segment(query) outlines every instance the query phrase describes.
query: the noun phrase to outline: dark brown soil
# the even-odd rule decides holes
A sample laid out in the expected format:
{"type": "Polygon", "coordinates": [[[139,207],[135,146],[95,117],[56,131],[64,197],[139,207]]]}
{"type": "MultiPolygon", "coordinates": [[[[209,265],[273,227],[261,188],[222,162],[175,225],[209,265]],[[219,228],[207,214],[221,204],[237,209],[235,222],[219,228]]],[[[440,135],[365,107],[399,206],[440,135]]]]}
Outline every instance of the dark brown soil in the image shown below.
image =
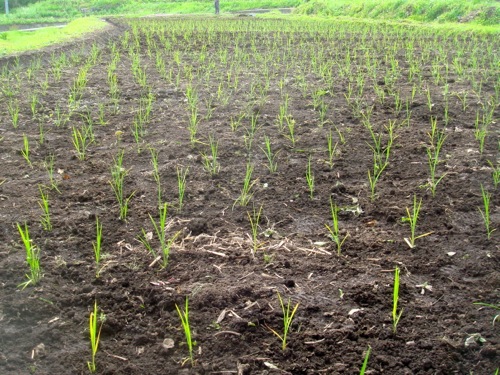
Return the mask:
{"type": "MultiPolygon", "coordinates": [[[[491,163],[499,168],[498,77],[499,38],[485,36],[448,34],[380,25],[308,23],[246,19],[144,19],[130,26],[119,22],[115,30],[94,40],[99,52],[96,63],[89,63],[88,80],[81,99],[70,114],[68,99],[79,71],[90,58],[93,40],[65,47],[66,60],[60,80],[55,79],[52,66],[61,53],[41,53],[41,67],[33,69],[36,54],[4,62],[0,103],[0,374],[85,374],[90,356],[88,321],[95,300],[101,312],[102,332],[96,360],[98,374],[358,374],[367,349],[372,347],[366,374],[494,374],[500,361],[498,310],[472,303],[499,304],[499,230],[488,239],[479,208],[484,210],[480,185],[491,194],[491,229],[500,227],[500,190],[493,184],[491,163]],[[142,230],[154,232],[150,217],[159,221],[157,187],[152,171],[150,147],[157,149],[163,202],[168,202],[167,238],[178,232],[165,269],[137,239],[142,230]],[[367,171],[373,171],[372,140],[362,120],[372,106],[371,124],[386,145],[389,121],[395,121],[395,139],[389,159],[371,200],[367,171]],[[438,177],[444,175],[433,196],[428,188],[429,172],[426,152],[432,115],[446,136],[437,170],[438,177]],[[16,223],[26,223],[40,253],[43,278],[35,285],[20,287],[29,271],[16,223]],[[123,149],[124,194],[132,195],[126,220],[119,220],[119,208],[110,183],[112,162],[123,149]],[[54,154],[54,176],[59,191],[48,189],[52,231],[42,229],[39,185],[51,185],[43,161],[54,154]],[[95,137],[84,160],[77,159],[71,129],[85,126],[87,113],[92,118],[95,137]],[[278,294],[298,307],[284,352],[272,329],[282,333],[283,323],[278,294]],[[190,364],[176,305],[182,306],[189,297],[190,323],[195,342],[194,365],[190,364]],[[416,240],[412,250],[406,242],[411,228],[402,219],[412,207],[414,194],[423,200],[416,235],[431,233],[416,240]],[[289,113],[295,121],[295,146],[277,127],[277,117],[285,94],[289,96],[289,113]],[[136,144],[131,129],[148,93],[155,95],[143,138],[136,144]],[[331,225],[330,199],[339,206],[340,237],[348,236],[339,255],[324,224],[331,225]],[[187,90],[191,87],[197,92],[200,122],[195,142],[190,142],[187,90]],[[107,82],[113,42],[121,57],[116,65],[119,93],[118,108],[112,103],[107,82]],[[212,177],[204,168],[202,154],[209,153],[209,135],[218,141],[220,171],[212,177]],[[399,308],[403,313],[394,333],[391,316],[395,266],[401,270],[399,308]],[[96,216],[103,225],[103,257],[97,279],[93,251],[96,216]],[[476,114],[485,115],[492,114],[482,155],[475,135],[476,114]],[[246,207],[238,203],[247,164],[253,166],[251,198],[246,207]],[[178,210],[177,168],[188,168],[184,206],[178,210]],[[253,252],[249,214],[261,207],[257,251],[253,252]],[[312,97],[320,89],[328,109],[325,124],[321,124],[312,97]],[[264,151],[264,136],[268,136],[276,156],[277,172],[270,173],[264,151]],[[326,137],[331,130],[337,149],[329,166],[326,137]],[[13,128],[8,103],[19,103],[19,127],[13,128]],[[312,199],[305,179],[308,159],[315,179],[312,199]],[[31,168],[21,155],[24,134],[29,138],[31,168]],[[420,71],[410,78],[409,44],[420,71]],[[146,85],[134,78],[134,52],[139,54],[137,75],[146,74],[146,85]],[[258,121],[252,147],[247,147],[252,118],[258,121]],[[70,120],[57,126],[57,106],[70,120]],[[164,60],[167,74],[161,77],[156,60],[164,60]],[[320,65],[333,72],[331,81],[321,74],[320,65]],[[99,104],[103,104],[105,125],[99,124],[99,104]],[[39,101],[34,116],[30,107],[35,93],[39,101]],[[233,132],[230,123],[241,117],[241,124],[233,132]],[[361,93],[359,77],[364,77],[366,85],[361,93]],[[459,98],[467,93],[465,111],[459,98]],[[375,92],[386,92],[383,103],[375,92]],[[447,106],[449,118],[446,128],[444,113],[447,106]],[[406,102],[412,117],[406,121],[406,102]],[[373,77],[369,64],[378,66],[373,77]],[[398,94],[404,104],[397,110],[398,94]],[[40,125],[45,136],[40,144],[40,125]],[[173,339],[173,348],[163,345],[173,339]],[[336,129],[346,138],[343,144],[336,129]]],[[[152,246],[158,251],[157,237],[153,235],[152,246]]]]}

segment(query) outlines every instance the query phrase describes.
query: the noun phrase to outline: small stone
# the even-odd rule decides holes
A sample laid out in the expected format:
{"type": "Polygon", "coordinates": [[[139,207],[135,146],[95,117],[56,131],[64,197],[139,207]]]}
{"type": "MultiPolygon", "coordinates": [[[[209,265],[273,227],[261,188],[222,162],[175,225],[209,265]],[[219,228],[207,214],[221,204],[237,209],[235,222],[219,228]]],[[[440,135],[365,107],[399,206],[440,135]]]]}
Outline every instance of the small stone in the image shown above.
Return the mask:
{"type": "Polygon", "coordinates": [[[169,338],[165,338],[163,341],[162,346],[167,351],[175,346],[175,343],[173,339],[169,338]]]}

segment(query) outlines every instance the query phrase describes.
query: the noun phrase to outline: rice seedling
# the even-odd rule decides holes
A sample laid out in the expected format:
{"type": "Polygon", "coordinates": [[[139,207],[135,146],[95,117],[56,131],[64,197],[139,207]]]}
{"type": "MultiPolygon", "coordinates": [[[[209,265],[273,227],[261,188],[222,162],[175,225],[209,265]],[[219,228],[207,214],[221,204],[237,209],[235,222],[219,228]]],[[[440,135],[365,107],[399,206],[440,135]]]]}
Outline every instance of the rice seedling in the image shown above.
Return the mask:
{"type": "Polygon", "coordinates": [[[54,176],[54,162],[55,158],[54,154],[51,154],[45,158],[44,162],[44,166],[47,172],[49,179],[50,184],[49,188],[52,190],[56,190],[59,193],[61,193],[59,189],[58,190],[58,185],[57,181],[54,176]]]}
{"type": "Polygon", "coordinates": [[[279,151],[275,153],[272,152],[270,139],[266,134],[264,137],[265,147],[260,149],[264,152],[268,162],[267,167],[271,173],[275,173],[277,170],[278,164],[277,166],[277,161],[275,160],[279,151]]]}
{"type": "Polygon", "coordinates": [[[43,121],[40,120],[39,125],[39,144],[42,145],[43,145],[45,138],[45,130],[43,121]]]}
{"type": "Polygon", "coordinates": [[[244,113],[234,117],[232,115],[230,118],[230,124],[229,122],[232,131],[235,132],[241,124],[242,119],[245,117],[245,113],[244,113]]]}
{"type": "Polygon", "coordinates": [[[126,198],[123,191],[123,185],[125,177],[128,175],[128,171],[123,168],[123,159],[124,151],[122,150],[118,153],[117,158],[113,158],[114,163],[111,168],[111,181],[109,182],[112,187],[114,193],[118,203],[120,212],[119,217],[120,220],[126,220],[127,215],[128,211],[128,205],[130,200],[135,193],[134,191],[126,198]]]}
{"type": "Polygon", "coordinates": [[[338,216],[339,208],[333,201],[330,196],[330,211],[332,220],[332,224],[331,228],[327,223],[325,225],[329,233],[329,235],[333,242],[336,244],[338,257],[340,256],[342,247],[347,238],[350,237],[348,233],[341,239],[339,227],[339,221],[338,216]]]}
{"type": "Polygon", "coordinates": [[[327,143],[328,158],[327,163],[330,167],[331,168],[333,168],[334,162],[333,158],[334,159],[338,143],[333,144],[333,138],[332,131],[330,130],[326,137],[327,143]]]}
{"type": "Polygon", "coordinates": [[[481,191],[483,203],[483,209],[479,208],[478,209],[480,213],[484,223],[488,240],[491,239],[491,235],[496,229],[491,227],[490,212],[490,205],[491,193],[490,193],[484,189],[483,185],[481,183],[481,191]]]}
{"type": "Polygon", "coordinates": [[[220,164],[218,160],[218,151],[219,141],[216,141],[214,137],[210,133],[209,138],[210,156],[203,152],[201,155],[204,168],[209,173],[213,176],[217,175],[220,169],[220,164]]]}
{"type": "Polygon", "coordinates": [[[24,134],[23,135],[23,147],[21,151],[21,153],[23,157],[31,168],[33,168],[33,166],[30,159],[30,148],[29,141],[28,137],[24,134]]]}
{"type": "Polygon", "coordinates": [[[390,153],[391,153],[393,143],[396,137],[394,134],[395,121],[390,120],[389,125],[384,128],[387,130],[388,139],[385,147],[382,147],[382,133],[376,133],[369,121],[370,111],[366,114],[362,113],[364,117],[363,122],[365,126],[368,130],[374,144],[367,144],[372,149],[373,157],[373,172],[368,171],[368,177],[370,189],[370,196],[372,201],[374,201],[376,197],[376,186],[383,172],[389,164],[390,153]]]}
{"type": "MultiPolygon", "coordinates": [[[[487,163],[491,166],[492,170],[492,176],[494,187],[497,188],[500,184],[500,161],[499,163],[498,161],[496,166],[489,160],[488,159],[487,163]]],[[[499,141],[499,145],[500,147],[500,143],[499,141]]]]}
{"type": "Polygon", "coordinates": [[[406,208],[407,216],[403,217],[402,220],[404,222],[409,222],[410,226],[411,233],[410,238],[404,238],[405,241],[411,249],[415,248],[415,241],[420,238],[430,235],[432,232],[425,233],[417,236],[416,233],[416,228],[422,202],[421,198],[417,204],[417,198],[414,194],[413,201],[413,207],[411,213],[408,207],[406,208]]]}
{"type": "Polygon", "coordinates": [[[285,128],[285,124],[286,120],[289,116],[288,109],[289,97],[287,93],[283,98],[283,102],[280,106],[279,109],[279,113],[277,117],[277,122],[278,128],[280,132],[284,132],[285,128]]]}
{"type": "Polygon", "coordinates": [[[37,112],[37,107],[39,103],[39,99],[37,94],[36,93],[32,93],[30,97],[31,101],[30,102],[30,106],[33,118],[36,116],[37,112]]]}
{"type": "Polygon", "coordinates": [[[431,191],[433,198],[435,195],[437,186],[442,179],[446,176],[446,173],[437,178],[436,172],[437,166],[441,161],[439,157],[442,147],[447,136],[446,135],[444,129],[442,130],[438,129],[437,124],[437,119],[431,116],[431,130],[429,134],[430,140],[430,145],[426,149],[428,159],[429,173],[430,173],[429,178],[427,185],[431,191]]]}
{"type": "Polygon", "coordinates": [[[40,265],[40,251],[38,247],[33,243],[30,237],[28,225],[25,222],[24,228],[17,222],[17,228],[26,251],[26,261],[30,269],[30,273],[25,275],[28,280],[18,285],[24,289],[29,285],[36,285],[42,277],[40,265]]]}
{"type": "Polygon", "coordinates": [[[283,315],[283,333],[281,334],[269,327],[266,327],[281,340],[281,347],[283,351],[286,349],[288,336],[290,329],[292,323],[296,312],[299,306],[298,302],[291,311],[291,301],[289,297],[286,307],[281,296],[278,291],[277,295],[279,300],[283,315]]]}
{"type": "Polygon", "coordinates": [[[334,126],[335,129],[339,137],[339,140],[342,145],[345,145],[346,143],[346,141],[344,135],[340,129],[336,126],[334,126]]]}
{"type": "Polygon", "coordinates": [[[10,115],[12,124],[15,129],[18,127],[19,121],[19,110],[20,112],[19,104],[17,100],[10,100],[7,105],[7,107],[9,114],[10,115]]]}
{"type": "Polygon", "coordinates": [[[69,115],[65,114],[62,113],[59,104],[57,104],[53,113],[51,116],[54,117],[54,123],[56,127],[64,126],[67,122],[69,119],[69,115]],[[55,117],[54,115],[55,113],[55,117]]]}
{"type": "Polygon", "coordinates": [[[290,115],[289,115],[285,117],[286,125],[287,123],[288,134],[285,134],[285,137],[291,141],[292,145],[292,147],[295,147],[296,140],[295,133],[295,119],[290,115]]]}
{"type": "Polygon", "coordinates": [[[237,203],[241,206],[247,206],[253,195],[254,194],[250,192],[252,188],[256,182],[256,180],[252,182],[251,180],[254,167],[250,162],[247,162],[245,175],[241,192],[239,197],[234,201],[233,208],[237,203]]]}
{"type": "Polygon", "coordinates": [[[188,128],[190,136],[190,141],[193,146],[198,140],[197,138],[198,128],[200,120],[198,115],[198,111],[196,107],[192,107],[190,110],[189,122],[188,123],[188,128]]]}
{"type": "Polygon", "coordinates": [[[149,215],[151,223],[152,223],[156,236],[158,239],[160,250],[160,254],[158,255],[149,242],[150,238],[144,230],[142,231],[142,235],[139,239],[152,254],[155,258],[155,261],[162,259],[161,266],[162,269],[167,267],[169,259],[170,251],[172,245],[181,232],[179,231],[172,236],[171,238],[167,238],[166,232],[167,226],[167,220],[168,205],[166,202],[159,208],[159,221],[157,224],[151,215],[149,215]]]}
{"type": "Polygon", "coordinates": [[[107,121],[105,119],[105,107],[103,103],[98,103],[98,123],[102,126],[103,126],[107,125],[107,121]]]}
{"type": "Polygon", "coordinates": [[[90,314],[89,319],[89,335],[91,347],[91,361],[88,361],[87,364],[90,372],[95,374],[96,370],[96,356],[98,349],[100,340],[100,336],[102,327],[102,321],[98,329],[98,321],[99,319],[97,302],[95,301],[93,310],[90,314]]]}
{"type": "Polygon", "coordinates": [[[479,142],[479,150],[481,154],[483,153],[484,149],[485,141],[488,134],[488,123],[484,121],[484,117],[482,122],[480,122],[479,117],[479,112],[476,113],[475,128],[474,135],[476,140],[479,142]]]}
{"type": "Polygon", "coordinates": [[[182,209],[184,201],[186,184],[186,179],[189,169],[190,168],[181,169],[183,168],[177,168],[177,172],[178,194],[179,199],[178,208],[179,213],[182,209]]]}
{"type": "Polygon", "coordinates": [[[46,95],[47,91],[49,87],[49,77],[48,73],[45,73],[45,79],[40,81],[39,84],[39,86],[41,90],[42,95],[46,95]]]}
{"type": "Polygon", "coordinates": [[[48,193],[44,192],[44,187],[41,185],[38,186],[41,198],[42,199],[38,203],[43,212],[41,218],[41,222],[43,229],[47,231],[51,231],[52,229],[52,225],[50,217],[49,202],[49,198],[48,193]]]}
{"type": "Polygon", "coordinates": [[[100,269],[101,254],[102,236],[102,223],[100,222],[98,217],[96,215],[96,239],[94,243],[93,241],[93,249],[96,266],[96,278],[98,278],[102,269],[101,267],[100,269]]]}
{"type": "Polygon", "coordinates": [[[86,154],[88,147],[92,142],[91,137],[89,137],[89,133],[88,129],[83,126],[82,130],[72,126],[72,142],[74,146],[76,153],[78,159],[83,161],[86,157],[86,154]]]}
{"type": "Polygon", "coordinates": [[[176,304],[176,309],[178,313],[179,317],[181,321],[181,325],[184,332],[186,343],[188,348],[189,356],[184,363],[189,360],[194,367],[194,359],[193,348],[195,344],[192,338],[190,325],[189,318],[189,312],[188,299],[186,296],[184,311],[176,304]]]}
{"type": "Polygon", "coordinates": [[[311,167],[311,156],[309,156],[305,176],[309,191],[310,199],[313,199],[314,195],[314,180],[315,182],[314,174],[311,167]]]}
{"type": "Polygon", "coordinates": [[[250,155],[254,138],[254,133],[250,130],[252,129],[247,129],[246,132],[246,134],[244,134],[244,140],[245,148],[247,151],[248,155],[250,155]]]}
{"type": "Polygon", "coordinates": [[[251,228],[252,237],[252,256],[255,257],[255,254],[257,250],[261,247],[261,243],[259,242],[258,237],[259,233],[258,232],[261,214],[262,212],[262,204],[257,211],[254,205],[253,209],[251,214],[248,210],[247,214],[251,228]]]}
{"type": "Polygon", "coordinates": [[[360,375],[365,375],[368,363],[369,358],[371,353],[371,346],[368,346],[368,348],[365,355],[364,359],[363,364],[360,370],[360,375]]]}
{"type": "Polygon", "coordinates": [[[400,269],[396,266],[394,276],[393,297],[392,320],[393,328],[393,332],[396,333],[398,324],[400,319],[403,312],[403,308],[398,312],[399,290],[399,283],[400,269]]]}

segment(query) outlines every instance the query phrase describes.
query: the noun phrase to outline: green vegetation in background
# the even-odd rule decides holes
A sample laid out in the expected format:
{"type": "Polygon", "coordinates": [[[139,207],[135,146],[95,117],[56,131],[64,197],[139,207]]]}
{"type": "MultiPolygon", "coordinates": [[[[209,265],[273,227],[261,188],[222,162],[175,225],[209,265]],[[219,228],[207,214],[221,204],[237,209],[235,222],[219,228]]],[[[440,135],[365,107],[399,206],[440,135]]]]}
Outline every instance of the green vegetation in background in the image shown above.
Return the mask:
{"type": "MultiPolygon", "coordinates": [[[[16,8],[26,6],[39,0],[9,0],[9,8],[16,8]]],[[[0,12],[4,13],[5,11],[5,1],[1,1],[0,4],[0,12]]]]}
{"type": "MultiPolygon", "coordinates": [[[[220,0],[222,13],[259,8],[282,8],[295,7],[295,15],[311,15],[327,17],[348,17],[383,20],[407,20],[421,22],[433,22],[441,24],[448,22],[466,24],[500,26],[500,2],[491,0],[334,0],[220,0]]],[[[213,0],[199,0],[195,1],[181,0],[41,0],[34,2],[30,0],[10,0],[11,6],[11,15],[0,14],[0,24],[23,24],[53,22],[63,22],[89,15],[122,15],[139,16],[158,13],[183,14],[211,14],[214,10],[213,0]]],[[[0,0],[0,6],[4,2],[0,0]]]]}
{"type": "Polygon", "coordinates": [[[499,1],[483,0],[384,0],[311,0],[304,2],[295,10],[295,14],[329,16],[347,16],[361,18],[390,19],[402,20],[404,19],[423,22],[471,22],[483,25],[500,25],[500,5],[499,1]]]}
{"type": "Polygon", "coordinates": [[[7,54],[29,50],[37,49],[55,43],[69,40],[88,32],[97,30],[106,26],[106,23],[94,17],[87,17],[78,19],[71,22],[66,26],[62,28],[48,28],[32,31],[11,31],[0,33],[0,56],[7,54]]]}
{"type": "MultiPolygon", "coordinates": [[[[0,24],[27,23],[34,23],[66,21],[86,15],[134,15],[134,16],[158,13],[186,14],[197,13],[214,13],[214,7],[213,0],[184,1],[180,0],[175,1],[147,0],[92,0],[88,1],[50,0],[41,0],[24,7],[12,7],[10,16],[0,15],[0,24]]],[[[303,0],[220,0],[221,12],[226,12],[258,8],[264,8],[295,7],[301,4],[303,0]]]]}

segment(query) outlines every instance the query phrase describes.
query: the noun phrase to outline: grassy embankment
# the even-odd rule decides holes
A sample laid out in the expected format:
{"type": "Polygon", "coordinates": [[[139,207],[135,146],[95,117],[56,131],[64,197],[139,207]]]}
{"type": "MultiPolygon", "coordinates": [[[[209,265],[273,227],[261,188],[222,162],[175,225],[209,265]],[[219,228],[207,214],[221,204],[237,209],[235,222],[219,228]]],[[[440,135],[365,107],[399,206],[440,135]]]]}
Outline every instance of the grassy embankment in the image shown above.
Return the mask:
{"type": "MultiPolygon", "coordinates": [[[[132,15],[136,16],[159,13],[188,14],[213,13],[214,9],[213,0],[204,0],[192,1],[178,0],[174,1],[170,0],[165,1],[157,0],[92,0],[88,1],[48,0],[41,0],[27,6],[12,8],[10,16],[0,15],[0,24],[54,22],[71,20],[88,14],[97,15],[132,15]]],[[[301,0],[220,0],[221,12],[228,12],[247,9],[262,8],[296,7],[304,2],[301,0]]],[[[0,1],[0,14],[2,12],[3,1],[0,1]]]]}
{"type": "Polygon", "coordinates": [[[420,22],[457,23],[471,23],[481,25],[500,26],[500,2],[491,0],[382,0],[312,0],[303,3],[296,11],[296,13],[308,15],[320,15],[329,17],[336,16],[347,16],[351,17],[392,20],[408,20],[420,22]]]}
{"type": "MultiPolygon", "coordinates": [[[[246,9],[263,8],[297,7],[291,17],[316,16],[329,18],[336,17],[351,17],[359,19],[372,19],[377,20],[425,22],[438,27],[460,28],[484,32],[500,32],[500,2],[490,0],[435,0],[431,2],[426,0],[261,0],[220,0],[222,13],[246,9]]],[[[25,24],[47,22],[60,22],[73,21],[67,27],[60,29],[49,29],[26,33],[11,31],[0,33],[0,55],[38,48],[72,38],[88,31],[92,31],[104,26],[102,22],[92,17],[78,18],[87,15],[131,15],[135,16],[159,13],[190,14],[213,13],[213,0],[190,1],[130,0],[79,0],[74,1],[60,0],[45,0],[29,3],[33,0],[24,0],[25,6],[12,7],[9,15],[0,15],[0,24],[25,24]]],[[[0,12],[3,5],[1,1],[0,12]]]]}
{"type": "Polygon", "coordinates": [[[63,28],[47,28],[39,30],[26,32],[24,31],[11,31],[0,33],[0,56],[18,52],[37,49],[56,43],[67,41],[84,34],[90,31],[94,31],[105,27],[106,23],[94,17],[87,17],[85,18],[80,18],[71,22],[63,28]]]}

